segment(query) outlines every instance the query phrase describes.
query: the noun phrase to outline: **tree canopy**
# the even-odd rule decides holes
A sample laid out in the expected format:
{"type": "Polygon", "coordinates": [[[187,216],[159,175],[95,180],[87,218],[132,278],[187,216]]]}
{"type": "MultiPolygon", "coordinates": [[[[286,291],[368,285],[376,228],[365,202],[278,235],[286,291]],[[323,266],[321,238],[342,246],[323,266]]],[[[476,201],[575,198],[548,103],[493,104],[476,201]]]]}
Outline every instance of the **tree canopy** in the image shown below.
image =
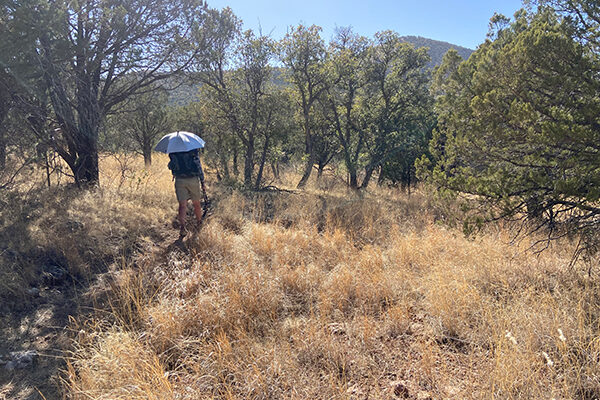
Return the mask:
{"type": "MultiPolygon", "coordinates": [[[[472,195],[468,198],[486,206],[484,215],[488,218],[509,217],[523,218],[534,223],[535,230],[547,225],[552,238],[575,231],[593,234],[600,223],[598,202],[600,195],[600,134],[599,125],[600,105],[598,101],[600,64],[592,47],[577,39],[578,30],[571,19],[562,18],[552,9],[542,7],[534,13],[518,12],[511,23],[494,31],[488,40],[465,62],[459,65],[455,54],[448,54],[443,63],[436,71],[434,85],[439,122],[431,147],[435,162],[428,175],[438,187],[472,195]]],[[[428,160],[422,159],[421,168],[428,164],[428,160]]]]}
{"type": "MultiPolygon", "coordinates": [[[[77,2],[37,0],[27,2],[2,0],[0,7],[3,11],[0,57],[4,72],[21,84],[23,95],[20,100],[33,104],[32,99],[38,99],[36,104],[49,104],[52,113],[47,118],[53,128],[53,135],[47,135],[48,144],[56,150],[71,168],[76,182],[81,186],[98,183],[98,134],[105,117],[124,101],[134,95],[152,89],[158,83],[181,71],[196,58],[197,52],[189,51],[183,46],[196,26],[201,22],[204,6],[201,1],[121,0],[88,0],[77,2]]],[[[37,114],[42,114],[45,110],[38,106],[37,114]]]]}

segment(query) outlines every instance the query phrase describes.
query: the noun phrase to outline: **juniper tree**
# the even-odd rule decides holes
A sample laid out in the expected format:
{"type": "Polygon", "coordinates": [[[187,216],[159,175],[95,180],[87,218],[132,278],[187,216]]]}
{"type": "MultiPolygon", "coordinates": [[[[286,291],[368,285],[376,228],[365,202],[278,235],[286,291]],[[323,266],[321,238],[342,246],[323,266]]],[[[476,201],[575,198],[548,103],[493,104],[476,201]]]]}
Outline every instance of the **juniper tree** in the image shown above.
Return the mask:
{"type": "Polygon", "coordinates": [[[431,97],[429,93],[429,76],[425,68],[429,60],[426,48],[415,49],[412,45],[401,42],[397,33],[390,31],[376,33],[373,45],[369,49],[366,65],[367,82],[362,104],[365,116],[362,129],[369,132],[365,147],[366,158],[365,175],[361,187],[366,189],[375,170],[394,158],[408,156],[407,150],[412,144],[414,137],[425,137],[431,131],[433,118],[431,97]]]}
{"type": "Polygon", "coordinates": [[[301,118],[304,132],[306,161],[304,171],[297,187],[302,187],[306,185],[317,158],[317,145],[319,132],[314,130],[314,109],[317,101],[327,88],[328,82],[328,77],[325,65],[327,53],[325,44],[320,35],[321,28],[314,25],[309,27],[299,25],[291,30],[281,41],[279,45],[280,56],[283,63],[288,70],[288,79],[296,91],[301,113],[301,118]]]}
{"type": "Polygon", "coordinates": [[[27,90],[36,94],[47,93],[52,109],[51,119],[57,129],[52,144],[71,169],[77,185],[86,186],[98,183],[98,145],[99,131],[104,119],[114,108],[133,95],[145,91],[181,71],[197,56],[185,46],[193,26],[201,24],[204,6],[201,0],[118,0],[51,1],[47,0],[19,1],[1,0],[0,7],[9,18],[3,19],[3,43],[14,43],[10,52],[0,51],[1,64],[19,81],[25,76],[14,60],[31,59],[39,77],[27,90]]]}
{"type": "MultiPolygon", "coordinates": [[[[470,195],[469,199],[484,205],[485,218],[522,217],[536,223],[535,227],[549,226],[550,239],[573,232],[585,233],[588,238],[593,236],[600,225],[600,126],[598,122],[600,107],[598,102],[600,65],[593,50],[576,37],[577,31],[570,22],[560,18],[553,10],[541,8],[536,14],[516,13],[514,22],[497,31],[468,60],[444,76],[443,92],[437,101],[440,123],[431,147],[435,160],[428,176],[439,188],[470,195]]],[[[427,163],[423,159],[422,172],[427,163]]],[[[587,242],[594,247],[594,239],[587,242]]]]}
{"type": "Polygon", "coordinates": [[[336,35],[330,44],[328,66],[331,76],[331,83],[328,87],[324,101],[331,127],[339,143],[343,160],[349,176],[349,186],[353,189],[358,189],[358,171],[361,166],[361,160],[364,156],[363,152],[366,145],[368,132],[361,125],[361,121],[364,117],[361,106],[361,100],[364,96],[364,88],[367,83],[365,70],[370,43],[368,39],[355,34],[348,28],[342,28],[337,31],[336,35]]]}
{"type": "Polygon", "coordinates": [[[153,147],[161,136],[167,134],[171,127],[170,114],[167,103],[168,99],[168,94],[164,89],[156,88],[152,88],[151,92],[134,96],[129,100],[123,110],[112,118],[113,131],[113,135],[124,136],[124,140],[130,143],[130,150],[143,156],[145,166],[148,167],[152,164],[152,155],[153,147]]]}

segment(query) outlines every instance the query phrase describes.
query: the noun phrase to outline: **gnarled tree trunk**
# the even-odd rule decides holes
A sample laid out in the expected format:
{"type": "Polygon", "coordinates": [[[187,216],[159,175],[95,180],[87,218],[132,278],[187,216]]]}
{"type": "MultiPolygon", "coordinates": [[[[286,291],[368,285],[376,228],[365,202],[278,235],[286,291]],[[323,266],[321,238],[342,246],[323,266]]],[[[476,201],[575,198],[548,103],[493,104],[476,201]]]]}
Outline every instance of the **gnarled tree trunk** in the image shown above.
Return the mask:
{"type": "Polygon", "coordinates": [[[254,167],[254,145],[253,140],[250,140],[246,145],[244,168],[244,184],[250,188],[252,184],[252,175],[254,167]]]}
{"type": "Polygon", "coordinates": [[[297,188],[301,188],[305,187],[311,174],[314,165],[316,161],[316,155],[314,149],[314,139],[310,133],[310,129],[308,125],[308,116],[306,116],[305,119],[306,151],[308,158],[304,170],[302,177],[297,186],[297,188]]]}
{"type": "Polygon", "coordinates": [[[365,169],[365,176],[362,183],[360,188],[362,189],[366,189],[368,186],[372,177],[375,167],[367,166],[365,169]]]}
{"type": "Polygon", "coordinates": [[[145,167],[148,168],[151,166],[152,160],[152,148],[151,143],[147,142],[145,142],[142,150],[144,161],[145,167]]]}
{"type": "Polygon", "coordinates": [[[255,189],[255,190],[259,190],[260,188],[263,173],[269,144],[269,137],[267,134],[266,137],[262,152],[259,168],[256,180],[255,189]]]}
{"type": "Polygon", "coordinates": [[[91,139],[85,138],[87,139],[82,138],[78,143],[77,150],[78,157],[75,162],[71,167],[77,186],[83,188],[91,187],[99,184],[99,174],[98,153],[97,142],[91,139]]]}

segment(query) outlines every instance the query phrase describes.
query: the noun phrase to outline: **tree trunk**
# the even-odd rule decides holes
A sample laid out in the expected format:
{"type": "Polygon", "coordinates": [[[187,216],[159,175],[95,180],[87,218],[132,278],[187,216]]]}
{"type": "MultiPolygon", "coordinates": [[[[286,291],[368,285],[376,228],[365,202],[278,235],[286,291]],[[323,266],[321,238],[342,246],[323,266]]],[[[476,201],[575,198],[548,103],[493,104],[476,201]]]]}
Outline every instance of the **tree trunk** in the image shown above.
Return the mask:
{"type": "Polygon", "coordinates": [[[319,155],[317,164],[318,166],[317,181],[320,181],[324,171],[324,168],[328,165],[332,158],[331,152],[325,150],[319,155]]]}
{"type": "Polygon", "coordinates": [[[350,169],[349,174],[349,187],[354,190],[358,190],[358,186],[357,171],[354,169],[350,169]]]}
{"type": "Polygon", "coordinates": [[[321,163],[320,162],[318,166],[317,181],[320,181],[322,177],[325,165],[321,163]]]}
{"type": "Polygon", "coordinates": [[[6,145],[6,140],[2,131],[2,129],[0,126],[0,171],[4,170],[6,166],[6,155],[7,157],[6,151],[7,143],[6,145]]]}
{"type": "Polygon", "coordinates": [[[150,144],[148,143],[149,144],[145,144],[143,150],[143,155],[145,167],[148,168],[151,166],[152,160],[152,149],[150,144]]]}
{"type": "Polygon", "coordinates": [[[73,171],[75,179],[75,183],[81,188],[87,188],[92,187],[98,184],[99,182],[98,159],[97,154],[88,154],[81,156],[80,160],[77,165],[73,171]]]}
{"type": "Polygon", "coordinates": [[[379,169],[379,174],[378,178],[377,183],[378,186],[382,186],[384,182],[385,179],[383,170],[383,166],[382,165],[379,169]]]}
{"type": "Polygon", "coordinates": [[[311,134],[310,127],[310,117],[308,109],[305,108],[304,115],[305,144],[306,148],[306,154],[308,154],[308,157],[302,177],[297,186],[297,188],[301,188],[305,187],[311,174],[313,166],[316,160],[316,155],[314,149],[314,139],[311,134]]]}
{"type": "Polygon", "coordinates": [[[76,134],[77,159],[75,163],[77,169],[74,171],[75,181],[79,187],[87,188],[99,185],[98,146],[98,134],[102,119],[98,102],[98,84],[92,81],[92,76],[78,66],[76,69],[77,83],[77,95],[78,101],[77,108],[78,128],[76,134]]]}
{"type": "MultiPolygon", "coordinates": [[[[229,160],[228,153],[226,150],[224,143],[223,145],[223,140],[220,134],[217,138],[217,144],[218,162],[220,165],[223,172],[223,177],[221,177],[227,181],[231,180],[230,179],[230,175],[228,163],[229,160]]],[[[218,178],[219,182],[222,178],[218,178]]]]}
{"type": "Polygon", "coordinates": [[[78,143],[77,154],[78,152],[78,157],[75,163],[71,167],[77,186],[81,188],[88,188],[99,184],[99,177],[98,154],[97,144],[93,139],[81,137],[78,143]]]}
{"type": "Polygon", "coordinates": [[[366,189],[367,188],[375,168],[376,167],[366,167],[365,170],[365,176],[363,180],[362,184],[360,188],[362,189],[366,189]]]}
{"type": "Polygon", "coordinates": [[[271,168],[275,179],[279,179],[280,178],[279,169],[278,163],[274,162],[272,163],[271,164],[271,168]]]}
{"type": "Polygon", "coordinates": [[[244,170],[244,183],[249,189],[252,185],[252,176],[254,165],[254,158],[253,160],[254,152],[254,143],[250,140],[246,147],[245,157],[244,170]]]}
{"type": "Polygon", "coordinates": [[[348,171],[348,186],[353,190],[358,190],[358,184],[356,164],[354,163],[353,163],[347,150],[345,148],[344,155],[344,159],[346,167],[348,171]]]}
{"type": "Polygon", "coordinates": [[[344,161],[346,168],[348,172],[348,180],[347,185],[353,190],[358,190],[358,186],[357,169],[356,163],[351,156],[349,147],[346,143],[348,142],[342,139],[344,161]]]}
{"type": "Polygon", "coordinates": [[[255,190],[259,190],[262,178],[264,167],[266,161],[266,157],[269,143],[269,136],[267,136],[263,147],[260,164],[256,180],[255,189],[255,190]]]}
{"type": "Polygon", "coordinates": [[[316,157],[314,153],[311,148],[311,152],[305,165],[304,173],[303,173],[302,177],[297,186],[297,188],[301,188],[305,187],[311,174],[313,166],[314,166],[316,157]]]}
{"type": "Polygon", "coordinates": [[[46,173],[48,189],[49,188],[51,187],[51,179],[50,174],[51,176],[50,167],[50,162],[48,153],[48,149],[46,149],[46,150],[44,153],[44,160],[46,173]]]}
{"type": "Polygon", "coordinates": [[[233,173],[236,178],[239,176],[238,159],[238,151],[237,146],[235,146],[233,152],[233,173]]]}

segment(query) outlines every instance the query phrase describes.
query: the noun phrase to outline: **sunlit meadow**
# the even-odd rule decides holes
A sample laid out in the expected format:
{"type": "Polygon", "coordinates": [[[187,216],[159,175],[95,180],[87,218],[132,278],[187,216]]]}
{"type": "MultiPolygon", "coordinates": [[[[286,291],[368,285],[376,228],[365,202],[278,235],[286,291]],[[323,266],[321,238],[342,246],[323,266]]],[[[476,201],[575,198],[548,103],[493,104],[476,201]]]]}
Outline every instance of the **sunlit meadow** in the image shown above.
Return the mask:
{"type": "MultiPolygon", "coordinates": [[[[71,274],[86,288],[80,301],[91,305],[93,312],[72,319],[72,345],[62,383],[67,399],[371,399],[412,398],[419,399],[520,398],[591,399],[600,396],[599,289],[594,268],[589,278],[587,264],[570,265],[575,245],[563,240],[540,254],[529,249],[536,238],[515,238],[514,228],[495,224],[468,238],[454,224],[454,208],[420,188],[410,196],[396,189],[374,187],[360,196],[345,190],[342,177],[331,171],[305,191],[290,190],[299,176],[291,169],[274,185],[283,190],[248,192],[215,182],[209,169],[209,191],[213,209],[200,230],[179,243],[172,224],[176,205],[172,181],[164,158],[158,157],[150,170],[144,170],[142,160],[126,155],[102,158],[101,188],[86,193],[64,189],[28,190],[38,182],[25,181],[19,185],[32,212],[13,228],[30,239],[15,248],[20,254],[42,252],[63,259],[71,274]]],[[[18,272],[3,262],[1,286],[12,297],[27,296],[18,289],[35,277],[25,261],[18,272]]],[[[10,222],[4,209],[3,227],[10,222]]],[[[6,201],[7,207],[25,207],[6,201]]]]}

